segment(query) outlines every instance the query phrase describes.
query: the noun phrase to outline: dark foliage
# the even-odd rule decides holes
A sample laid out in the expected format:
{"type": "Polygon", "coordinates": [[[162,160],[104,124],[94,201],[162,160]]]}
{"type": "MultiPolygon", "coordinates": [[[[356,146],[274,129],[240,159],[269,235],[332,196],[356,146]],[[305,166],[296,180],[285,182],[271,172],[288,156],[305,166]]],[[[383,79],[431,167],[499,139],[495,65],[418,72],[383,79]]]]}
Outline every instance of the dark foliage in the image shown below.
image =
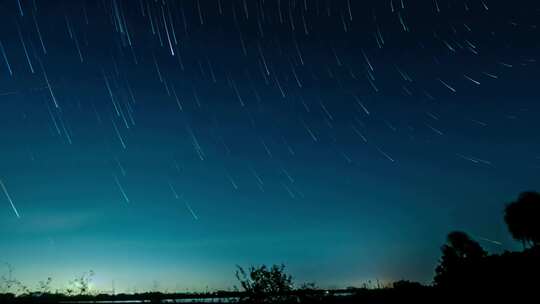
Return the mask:
{"type": "MultiPolygon", "coordinates": [[[[480,245],[469,237],[466,233],[459,231],[454,231],[448,235],[446,244],[442,246],[442,256],[439,264],[436,269],[436,273],[434,281],[438,286],[447,286],[464,283],[465,279],[464,277],[467,275],[471,265],[477,263],[479,259],[486,257],[487,253],[480,245]]],[[[469,276],[468,276],[468,279],[475,279],[469,276]]]]}
{"type": "Polygon", "coordinates": [[[540,193],[536,192],[523,192],[516,201],[510,203],[506,206],[504,218],[510,232],[513,238],[523,243],[525,247],[536,246],[540,245],[540,193]]]}
{"type": "Polygon", "coordinates": [[[292,276],[285,274],[285,265],[274,265],[270,268],[268,268],[264,265],[258,267],[251,266],[246,273],[242,267],[238,266],[238,271],[236,272],[236,276],[240,283],[246,295],[240,300],[246,302],[258,304],[259,303],[280,303],[291,302],[291,297],[290,293],[293,289],[292,276]]]}
{"type": "Polygon", "coordinates": [[[523,192],[516,201],[507,205],[504,214],[504,218],[510,232],[516,240],[523,242],[526,249],[521,252],[505,252],[501,254],[488,255],[479,244],[472,240],[464,232],[453,232],[449,234],[447,242],[442,248],[442,256],[440,262],[435,271],[434,283],[440,293],[455,296],[465,293],[479,297],[495,299],[508,298],[516,299],[520,298],[537,297],[536,293],[539,286],[540,276],[540,194],[535,192],[523,192]]]}

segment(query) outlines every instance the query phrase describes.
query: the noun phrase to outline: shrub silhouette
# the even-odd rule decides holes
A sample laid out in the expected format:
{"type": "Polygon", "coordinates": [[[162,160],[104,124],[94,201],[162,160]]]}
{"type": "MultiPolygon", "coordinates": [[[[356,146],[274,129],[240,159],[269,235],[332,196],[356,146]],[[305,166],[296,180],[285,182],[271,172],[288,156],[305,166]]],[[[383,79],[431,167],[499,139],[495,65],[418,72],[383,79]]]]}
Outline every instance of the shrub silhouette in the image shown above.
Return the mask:
{"type": "Polygon", "coordinates": [[[522,192],[517,200],[508,204],[505,209],[504,219],[513,238],[522,242],[523,246],[526,247],[538,246],[540,243],[540,193],[536,192],[522,192]]]}
{"type": "Polygon", "coordinates": [[[239,301],[259,304],[262,303],[282,303],[290,301],[291,297],[290,293],[293,289],[293,285],[292,276],[285,274],[285,265],[274,265],[270,268],[264,265],[257,267],[251,266],[247,272],[241,267],[239,265],[236,276],[245,292],[245,296],[239,301]]]}
{"type": "Polygon", "coordinates": [[[46,294],[50,293],[51,289],[52,278],[50,277],[49,277],[44,281],[40,281],[39,284],[39,289],[42,294],[46,294]]]}

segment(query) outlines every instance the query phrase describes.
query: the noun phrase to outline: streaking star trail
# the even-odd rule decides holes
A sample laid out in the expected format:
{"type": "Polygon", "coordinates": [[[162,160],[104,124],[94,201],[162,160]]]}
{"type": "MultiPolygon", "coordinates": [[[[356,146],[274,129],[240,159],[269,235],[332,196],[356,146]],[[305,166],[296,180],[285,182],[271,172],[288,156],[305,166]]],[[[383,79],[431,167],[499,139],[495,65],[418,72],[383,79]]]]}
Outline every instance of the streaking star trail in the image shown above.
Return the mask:
{"type": "Polygon", "coordinates": [[[3,181],[0,178],[0,185],[5,195],[11,206],[11,207],[17,218],[20,218],[20,215],[17,209],[14,204],[12,199],[3,181]]]}

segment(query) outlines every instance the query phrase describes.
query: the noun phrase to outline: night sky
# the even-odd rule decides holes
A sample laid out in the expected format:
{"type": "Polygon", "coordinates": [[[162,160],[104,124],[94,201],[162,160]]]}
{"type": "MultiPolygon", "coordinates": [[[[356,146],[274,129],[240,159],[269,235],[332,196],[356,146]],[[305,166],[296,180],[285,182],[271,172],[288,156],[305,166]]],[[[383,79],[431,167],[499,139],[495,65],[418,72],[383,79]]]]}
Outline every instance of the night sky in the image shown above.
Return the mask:
{"type": "MultiPolygon", "coordinates": [[[[16,277],[31,287],[50,276],[55,288],[65,288],[69,280],[90,269],[96,272],[92,288],[110,292],[113,280],[117,291],[226,289],[235,285],[235,265],[284,263],[297,282],[312,281],[323,287],[359,286],[369,280],[391,281],[404,278],[429,283],[448,231],[465,230],[491,252],[520,248],[507,233],[502,214],[503,206],[524,190],[537,190],[540,170],[539,97],[539,33],[540,3],[536,1],[461,0],[223,0],[59,1],[1,0],[0,13],[0,262],[12,265],[16,277]]],[[[8,271],[2,263],[0,274],[8,271]]]]}

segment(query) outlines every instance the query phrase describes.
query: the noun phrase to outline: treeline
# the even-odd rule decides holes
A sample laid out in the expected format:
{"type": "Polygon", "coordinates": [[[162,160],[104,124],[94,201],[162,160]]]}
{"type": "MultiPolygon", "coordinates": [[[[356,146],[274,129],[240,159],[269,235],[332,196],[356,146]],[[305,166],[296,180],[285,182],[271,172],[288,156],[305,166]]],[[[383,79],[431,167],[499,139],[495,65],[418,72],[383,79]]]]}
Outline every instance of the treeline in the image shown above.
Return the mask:
{"type": "Polygon", "coordinates": [[[473,295],[480,297],[493,299],[512,298],[514,302],[518,299],[539,299],[538,292],[540,285],[540,192],[524,192],[519,195],[518,199],[506,205],[504,212],[504,220],[511,235],[514,239],[522,244],[524,250],[516,252],[506,251],[500,254],[490,254],[466,233],[461,231],[454,231],[448,235],[446,244],[441,247],[442,255],[439,264],[436,268],[433,286],[439,291],[453,296],[460,295],[473,295]]]}
{"type": "Polygon", "coordinates": [[[118,301],[143,301],[157,303],[173,300],[189,300],[201,302],[211,298],[218,302],[246,304],[333,303],[337,304],[362,303],[395,303],[399,302],[432,303],[467,302],[474,300],[481,302],[507,300],[511,303],[539,299],[540,281],[540,194],[536,192],[524,192],[514,201],[506,205],[503,216],[508,229],[513,238],[522,244],[524,250],[516,252],[506,251],[500,254],[490,254],[476,241],[465,232],[455,231],[448,234],[447,241],[441,248],[442,253],[432,284],[424,285],[416,282],[400,281],[387,285],[365,285],[360,288],[352,287],[340,290],[326,290],[317,287],[314,283],[295,285],[292,276],[286,273],[284,265],[262,266],[245,269],[238,266],[236,277],[240,286],[231,291],[222,291],[207,293],[165,293],[153,292],[133,294],[91,294],[89,286],[94,272],[86,273],[70,282],[70,287],[63,292],[50,292],[51,278],[39,283],[39,291],[32,292],[13,277],[11,267],[7,276],[0,277],[0,303],[61,303],[83,301],[98,301],[102,303],[118,301]]]}

